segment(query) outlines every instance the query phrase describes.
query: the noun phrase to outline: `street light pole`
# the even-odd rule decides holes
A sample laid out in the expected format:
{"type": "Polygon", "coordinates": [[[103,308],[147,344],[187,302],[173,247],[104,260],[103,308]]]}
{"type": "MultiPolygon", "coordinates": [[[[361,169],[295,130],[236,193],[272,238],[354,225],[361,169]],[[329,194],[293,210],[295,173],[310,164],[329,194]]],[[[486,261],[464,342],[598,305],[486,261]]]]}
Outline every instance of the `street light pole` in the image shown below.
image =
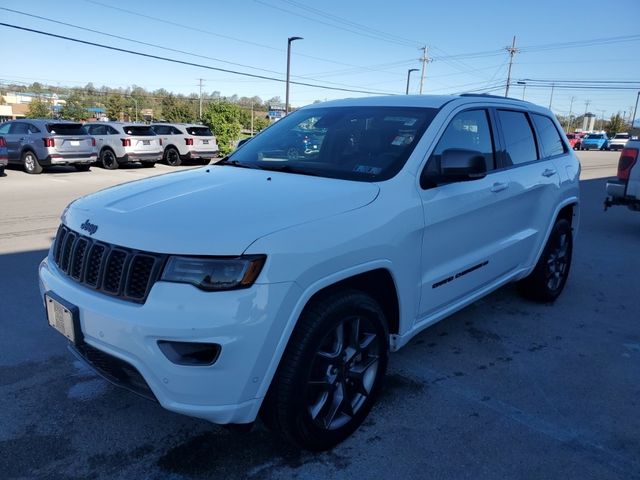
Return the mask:
{"type": "Polygon", "coordinates": [[[417,71],[419,71],[419,69],[413,68],[414,69],[409,69],[407,74],[406,91],[406,95],[410,94],[409,93],[410,77],[412,72],[417,71]]]}
{"type": "Polygon", "coordinates": [[[287,59],[286,82],[286,87],[285,110],[285,115],[289,114],[289,102],[290,80],[290,65],[291,47],[291,43],[294,41],[303,39],[304,38],[295,36],[288,38],[287,51],[287,59]]]}

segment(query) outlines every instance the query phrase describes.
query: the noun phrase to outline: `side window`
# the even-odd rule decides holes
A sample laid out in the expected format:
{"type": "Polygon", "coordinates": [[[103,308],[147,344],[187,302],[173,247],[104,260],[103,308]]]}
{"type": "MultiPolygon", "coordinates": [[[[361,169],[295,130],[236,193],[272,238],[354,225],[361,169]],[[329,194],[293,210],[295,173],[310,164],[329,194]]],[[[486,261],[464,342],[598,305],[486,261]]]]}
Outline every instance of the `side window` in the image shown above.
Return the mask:
{"type": "Polygon", "coordinates": [[[178,129],[175,127],[169,127],[171,134],[178,135],[183,135],[183,132],[182,132],[178,129]]]}
{"type": "Polygon", "coordinates": [[[114,135],[116,135],[120,133],[113,127],[108,125],[104,127],[106,131],[105,134],[114,135]]]}
{"type": "Polygon", "coordinates": [[[9,133],[12,123],[6,123],[1,125],[0,126],[0,135],[5,135],[9,133]]]}
{"type": "Polygon", "coordinates": [[[158,135],[165,135],[167,134],[167,130],[166,127],[162,126],[154,126],[153,129],[156,133],[158,135]]]}
{"type": "Polygon", "coordinates": [[[544,156],[548,157],[562,154],[566,152],[566,147],[557,130],[553,121],[549,118],[545,116],[536,114],[531,114],[541,143],[544,156]]]}
{"type": "Polygon", "coordinates": [[[18,122],[13,124],[10,132],[12,134],[28,134],[28,126],[26,123],[18,122]]]}
{"type": "Polygon", "coordinates": [[[506,157],[507,164],[516,165],[538,160],[538,156],[533,131],[526,114],[524,112],[501,110],[497,111],[500,122],[505,143],[506,157]]]}
{"type": "Polygon", "coordinates": [[[35,125],[29,124],[27,125],[28,131],[28,133],[32,134],[35,133],[40,133],[40,131],[35,125]]]}
{"type": "Polygon", "coordinates": [[[450,122],[432,153],[427,167],[429,171],[436,171],[439,169],[440,159],[443,152],[450,149],[458,149],[473,150],[481,153],[484,157],[487,171],[493,170],[495,165],[494,156],[494,150],[490,125],[487,112],[486,110],[469,110],[458,113],[450,122]]]}

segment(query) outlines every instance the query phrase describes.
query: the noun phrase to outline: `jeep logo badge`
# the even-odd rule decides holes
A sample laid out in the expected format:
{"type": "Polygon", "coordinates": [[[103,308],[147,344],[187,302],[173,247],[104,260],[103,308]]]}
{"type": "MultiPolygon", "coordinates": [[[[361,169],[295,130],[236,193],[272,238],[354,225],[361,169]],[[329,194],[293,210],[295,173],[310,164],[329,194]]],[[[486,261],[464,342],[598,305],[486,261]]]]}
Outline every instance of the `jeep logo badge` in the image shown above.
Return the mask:
{"type": "Polygon", "coordinates": [[[81,229],[86,231],[91,235],[95,234],[98,229],[98,226],[94,224],[90,223],[90,219],[88,219],[83,223],[82,223],[80,227],[81,229]]]}

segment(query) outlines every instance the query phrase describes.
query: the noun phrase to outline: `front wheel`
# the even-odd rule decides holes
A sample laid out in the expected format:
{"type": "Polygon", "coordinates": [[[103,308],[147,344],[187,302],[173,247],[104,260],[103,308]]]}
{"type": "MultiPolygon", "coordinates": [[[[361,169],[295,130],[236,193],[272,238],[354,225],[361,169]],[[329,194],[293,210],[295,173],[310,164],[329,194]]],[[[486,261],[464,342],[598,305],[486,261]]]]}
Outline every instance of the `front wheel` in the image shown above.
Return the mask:
{"type": "Polygon", "coordinates": [[[296,446],[314,451],[327,450],[344,440],[360,426],[374,404],[386,370],[388,359],[388,333],[384,314],[376,301],[368,295],[356,290],[348,290],[323,296],[305,309],[291,337],[262,409],[261,415],[266,425],[296,446]]]}
{"type": "Polygon", "coordinates": [[[532,273],[527,277],[519,282],[518,286],[522,295],[533,300],[543,302],[554,302],[562,291],[567,281],[572,259],[572,227],[566,219],[559,219],[555,224],[538,262],[532,273]]]}
{"type": "Polygon", "coordinates": [[[22,158],[22,162],[24,166],[25,171],[29,174],[38,174],[42,173],[43,169],[34,153],[28,151],[23,154],[22,158]]]}

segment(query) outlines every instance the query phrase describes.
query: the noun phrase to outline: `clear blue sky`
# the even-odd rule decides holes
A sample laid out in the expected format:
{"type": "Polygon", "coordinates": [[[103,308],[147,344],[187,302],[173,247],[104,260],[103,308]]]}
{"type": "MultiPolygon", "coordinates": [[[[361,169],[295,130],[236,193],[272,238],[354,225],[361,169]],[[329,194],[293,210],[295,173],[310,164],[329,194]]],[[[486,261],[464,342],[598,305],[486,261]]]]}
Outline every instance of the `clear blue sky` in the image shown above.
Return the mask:
{"type": "MultiPolygon", "coordinates": [[[[560,80],[617,80],[640,81],[640,62],[636,59],[640,40],[640,1],[621,0],[612,8],[597,4],[540,0],[525,2],[486,0],[448,2],[421,0],[366,0],[310,2],[306,0],[129,1],[87,0],[43,1],[0,0],[0,6],[60,21],[246,66],[162,50],[0,10],[0,21],[77,38],[203,64],[282,78],[286,68],[286,40],[289,35],[305,37],[293,45],[292,80],[392,93],[404,93],[407,69],[420,67],[418,45],[427,44],[435,61],[428,64],[423,93],[455,93],[505,83],[508,55],[504,49],[515,34],[522,51],[515,56],[512,74],[514,81],[526,78],[560,80]],[[638,34],[634,41],[584,46],[581,41],[638,34]],[[525,48],[565,42],[580,42],[580,47],[543,50],[525,48]],[[188,26],[172,25],[103,6],[105,4],[188,26]],[[456,58],[446,56],[487,51],[483,56],[456,58]]],[[[220,91],[222,95],[259,96],[265,100],[277,95],[284,99],[284,84],[137,57],[1,27],[2,54],[0,80],[69,85],[140,86],[183,93],[198,92],[198,78],[204,78],[205,92],[220,91]]],[[[555,90],[552,109],[560,114],[567,114],[574,96],[573,113],[584,113],[586,100],[591,100],[589,110],[606,116],[634,105],[637,91],[555,90]]],[[[294,85],[291,91],[291,104],[300,106],[319,100],[363,95],[294,85]]],[[[544,105],[549,105],[550,88],[526,87],[526,99],[544,105]]],[[[419,72],[413,74],[411,92],[418,92],[419,72]]],[[[513,85],[510,95],[522,98],[522,86],[513,85]]]]}

